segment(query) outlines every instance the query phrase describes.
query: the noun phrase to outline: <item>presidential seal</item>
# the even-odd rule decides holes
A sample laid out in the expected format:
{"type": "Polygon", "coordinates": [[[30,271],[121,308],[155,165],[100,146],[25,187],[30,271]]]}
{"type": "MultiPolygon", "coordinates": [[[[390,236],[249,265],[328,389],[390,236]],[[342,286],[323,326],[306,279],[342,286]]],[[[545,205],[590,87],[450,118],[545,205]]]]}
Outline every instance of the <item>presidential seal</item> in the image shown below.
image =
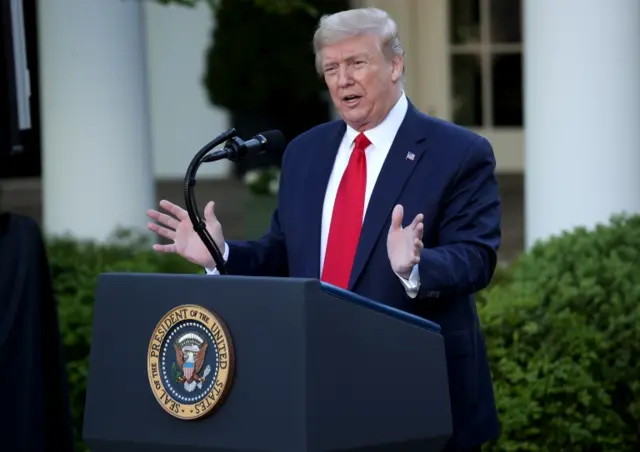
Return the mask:
{"type": "Polygon", "coordinates": [[[148,348],[147,365],[148,378],[153,392],[160,406],[170,414],[180,419],[189,420],[200,418],[211,413],[223,400],[231,386],[234,368],[234,358],[231,338],[223,322],[213,313],[197,305],[182,305],[171,310],[161,319],[154,331],[148,348]]]}

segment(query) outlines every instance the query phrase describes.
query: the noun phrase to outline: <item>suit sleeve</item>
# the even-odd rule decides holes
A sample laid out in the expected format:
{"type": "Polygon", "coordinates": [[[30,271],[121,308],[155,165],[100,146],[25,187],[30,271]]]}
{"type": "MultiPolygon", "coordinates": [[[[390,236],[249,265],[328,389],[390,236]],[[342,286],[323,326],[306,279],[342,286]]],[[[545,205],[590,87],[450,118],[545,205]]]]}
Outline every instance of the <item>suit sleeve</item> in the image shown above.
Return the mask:
{"type": "Polygon", "coordinates": [[[495,167],[495,157],[490,143],[481,136],[472,145],[470,151],[453,182],[448,196],[443,202],[443,214],[438,231],[438,243],[436,247],[423,249],[420,256],[419,270],[420,280],[419,298],[436,298],[472,294],[484,288],[489,284],[497,263],[497,253],[501,238],[501,207],[497,181],[494,173],[495,167]]]}
{"type": "Polygon", "coordinates": [[[285,236],[280,219],[282,214],[282,199],[286,192],[287,155],[286,151],[283,160],[279,185],[278,206],[272,215],[270,226],[267,232],[259,240],[243,241],[229,241],[225,244],[228,246],[228,258],[226,265],[228,273],[237,275],[254,276],[286,277],[289,273],[285,236]]]}

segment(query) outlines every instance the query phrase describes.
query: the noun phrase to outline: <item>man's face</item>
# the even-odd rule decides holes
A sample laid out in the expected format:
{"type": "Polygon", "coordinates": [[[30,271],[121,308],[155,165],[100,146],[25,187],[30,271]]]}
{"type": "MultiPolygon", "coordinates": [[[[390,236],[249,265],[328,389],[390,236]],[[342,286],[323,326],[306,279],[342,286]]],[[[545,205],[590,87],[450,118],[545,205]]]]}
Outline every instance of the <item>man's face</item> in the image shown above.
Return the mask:
{"type": "Polygon", "coordinates": [[[386,60],[381,50],[379,38],[373,35],[363,35],[346,39],[322,49],[321,53],[324,77],[334,104],[344,120],[356,130],[363,131],[374,127],[382,121],[397,100],[399,92],[399,81],[402,75],[403,62],[402,57],[394,57],[392,61],[386,60]]]}

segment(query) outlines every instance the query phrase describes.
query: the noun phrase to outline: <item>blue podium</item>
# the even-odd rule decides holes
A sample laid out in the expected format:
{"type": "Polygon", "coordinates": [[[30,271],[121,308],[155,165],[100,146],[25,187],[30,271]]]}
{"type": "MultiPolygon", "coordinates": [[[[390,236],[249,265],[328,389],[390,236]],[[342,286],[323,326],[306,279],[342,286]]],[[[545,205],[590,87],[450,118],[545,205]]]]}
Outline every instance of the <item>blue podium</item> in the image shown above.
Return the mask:
{"type": "Polygon", "coordinates": [[[286,452],[371,451],[442,451],[452,430],[444,341],[436,324],[312,279],[224,276],[109,273],[100,275],[96,295],[92,344],[83,436],[92,451],[172,451],[180,448],[202,451],[263,451],[286,452]]]}

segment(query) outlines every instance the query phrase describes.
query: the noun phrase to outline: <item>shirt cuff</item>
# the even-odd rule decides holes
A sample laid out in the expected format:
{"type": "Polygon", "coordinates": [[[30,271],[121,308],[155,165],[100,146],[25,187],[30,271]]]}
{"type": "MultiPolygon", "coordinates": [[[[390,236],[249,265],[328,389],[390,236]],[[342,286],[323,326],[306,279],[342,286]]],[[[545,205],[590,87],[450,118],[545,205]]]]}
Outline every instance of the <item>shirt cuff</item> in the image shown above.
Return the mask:
{"type": "MultiPolygon", "coordinates": [[[[212,268],[204,267],[205,271],[207,275],[219,275],[219,272],[217,268],[212,268]]],[[[223,255],[223,259],[225,263],[227,262],[229,255],[229,248],[227,243],[225,241],[225,247],[223,255]]]]}
{"type": "Polygon", "coordinates": [[[396,273],[398,277],[403,285],[407,294],[411,298],[415,298],[418,294],[421,282],[419,272],[419,264],[413,267],[412,271],[408,280],[402,277],[396,273]]]}

